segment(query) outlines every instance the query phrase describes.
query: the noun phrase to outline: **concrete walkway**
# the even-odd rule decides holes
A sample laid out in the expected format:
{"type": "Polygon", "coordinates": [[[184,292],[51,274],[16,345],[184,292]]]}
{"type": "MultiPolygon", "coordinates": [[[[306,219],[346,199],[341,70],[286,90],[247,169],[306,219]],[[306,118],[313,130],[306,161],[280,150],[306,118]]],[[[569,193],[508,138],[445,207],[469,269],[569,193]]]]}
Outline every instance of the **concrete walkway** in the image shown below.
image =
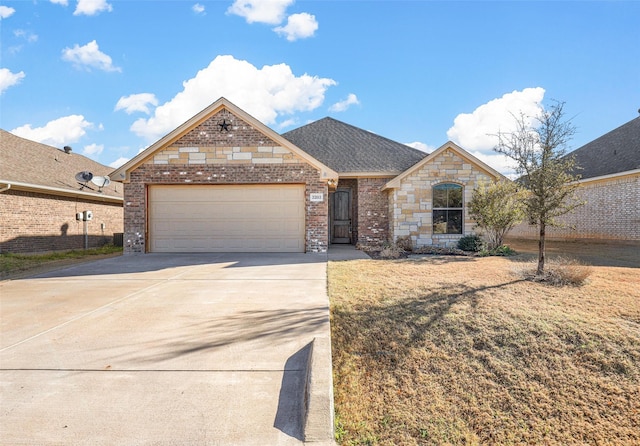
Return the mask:
{"type": "Polygon", "coordinates": [[[329,314],[326,287],[326,254],[225,254],[149,255],[109,258],[31,278],[0,283],[1,336],[0,343],[0,433],[2,444],[59,445],[296,445],[308,441],[331,445],[332,416],[329,314]],[[305,418],[308,406],[313,406],[309,418],[305,418]],[[322,340],[314,348],[314,338],[322,340]]]}
{"type": "Polygon", "coordinates": [[[333,261],[341,261],[356,260],[371,259],[371,257],[363,251],[356,249],[354,245],[346,244],[333,244],[329,246],[328,255],[328,260],[333,261]]]}

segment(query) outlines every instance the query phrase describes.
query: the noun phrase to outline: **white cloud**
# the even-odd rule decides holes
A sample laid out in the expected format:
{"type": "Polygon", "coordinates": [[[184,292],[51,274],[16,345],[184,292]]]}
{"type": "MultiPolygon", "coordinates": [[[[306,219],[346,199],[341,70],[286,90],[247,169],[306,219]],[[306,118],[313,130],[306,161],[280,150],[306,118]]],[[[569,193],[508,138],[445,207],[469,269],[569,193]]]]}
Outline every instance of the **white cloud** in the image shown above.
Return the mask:
{"type": "Polygon", "coordinates": [[[71,115],[50,121],[43,127],[32,128],[30,123],[10,131],[12,134],[34,141],[54,146],[60,146],[69,145],[77,141],[86,134],[85,129],[94,126],[91,122],[86,121],[83,115],[71,115]]]}
{"type": "Polygon", "coordinates": [[[204,14],[205,12],[205,6],[199,3],[197,3],[192,6],[192,11],[197,14],[204,14]]]}
{"type": "Polygon", "coordinates": [[[150,115],[150,109],[149,105],[156,106],[158,105],[158,101],[154,94],[150,93],[142,93],[138,94],[133,94],[128,96],[124,96],[119,99],[115,107],[115,111],[124,110],[127,114],[131,114],[135,112],[142,112],[150,115]]]}
{"type": "Polygon", "coordinates": [[[91,156],[92,155],[98,155],[103,152],[104,146],[105,145],[101,145],[93,143],[93,144],[88,145],[83,148],[83,154],[91,156]]]}
{"type": "Polygon", "coordinates": [[[278,124],[278,128],[281,129],[285,128],[290,127],[297,124],[297,122],[298,122],[296,118],[293,118],[285,120],[284,121],[278,124]]]}
{"type": "Polygon", "coordinates": [[[422,142],[419,142],[415,141],[417,142],[406,143],[404,144],[408,146],[427,153],[434,152],[435,148],[426,144],[422,142]]]}
{"type": "Polygon", "coordinates": [[[356,95],[352,93],[347,96],[345,100],[337,102],[330,107],[328,111],[335,112],[341,112],[345,111],[352,105],[359,105],[360,103],[356,95]]]}
{"type": "Polygon", "coordinates": [[[286,36],[287,41],[294,41],[298,39],[312,37],[318,28],[318,24],[314,15],[306,13],[301,13],[290,15],[287,20],[287,24],[284,26],[280,26],[273,29],[278,34],[286,36]]]}
{"type": "Polygon", "coordinates": [[[545,91],[542,87],[536,88],[527,88],[521,91],[513,91],[478,107],[471,114],[460,114],[455,118],[453,127],[448,130],[447,134],[448,138],[466,149],[490,150],[498,143],[495,135],[499,132],[508,132],[516,130],[514,117],[522,113],[526,116],[536,117],[543,108],[541,104],[545,91]]]}
{"type": "Polygon", "coordinates": [[[76,15],[89,15],[89,16],[98,14],[104,11],[111,12],[113,9],[111,5],[105,0],[78,0],[77,4],[76,9],[73,14],[76,15]]]}
{"type": "Polygon", "coordinates": [[[5,19],[9,17],[15,13],[15,9],[13,8],[2,5],[0,5],[0,19],[5,19]]]}
{"type": "Polygon", "coordinates": [[[50,2],[54,4],[58,4],[63,6],[67,6],[68,4],[68,0],[50,0],[50,2]]]}
{"type": "Polygon", "coordinates": [[[22,38],[28,42],[31,43],[36,42],[38,39],[38,35],[32,33],[32,32],[19,29],[13,32],[14,36],[18,38],[22,38]]]}
{"type": "Polygon", "coordinates": [[[0,95],[8,88],[17,84],[26,76],[24,72],[21,71],[17,73],[12,73],[9,69],[5,68],[0,68],[0,95]]]}
{"type": "Polygon", "coordinates": [[[120,167],[130,160],[130,158],[122,157],[120,157],[114,161],[110,163],[109,162],[109,167],[116,169],[120,167]]]}
{"type": "Polygon", "coordinates": [[[81,47],[76,43],[73,48],[65,48],[62,52],[62,59],[72,63],[78,69],[84,68],[90,70],[91,67],[105,71],[110,72],[114,71],[121,72],[121,68],[113,66],[111,57],[100,51],[96,40],[94,40],[81,47]]]}
{"type": "Polygon", "coordinates": [[[513,160],[505,156],[494,151],[488,151],[468,150],[468,152],[502,174],[511,179],[516,179],[519,175],[516,174],[515,166],[513,160]]]}
{"type": "Polygon", "coordinates": [[[237,15],[245,18],[248,24],[256,22],[274,25],[280,24],[284,19],[286,9],[295,1],[293,0],[235,0],[233,4],[227,10],[228,13],[237,15]]]}
{"type": "Polygon", "coordinates": [[[157,107],[152,117],[135,121],[131,127],[133,132],[150,140],[155,140],[172,130],[222,96],[226,98],[262,122],[268,125],[274,124],[279,116],[301,111],[312,111],[323,103],[327,88],[336,84],[335,80],[304,74],[296,77],[287,64],[267,65],[259,69],[246,61],[236,59],[232,56],[216,56],[209,66],[199,71],[194,78],[183,82],[183,90],[169,101],[157,107]]]}
{"type": "Polygon", "coordinates": [[[545,92],[542,87],[526,88],[521,91],[513,91],[478,107],[471,114],[460,114],[454,119],[454,124],[447,132],[448,138],[459,145],[490,166],[509,177],[514,177],[515,171],[512,161],[503,155],[496,153],[493,149],[498,143],[496,135],[500,132],[511,132],[516,130],[515,118],[522,114],[533,122],[534,118],[543,110],[542,102],[545,92]]]}

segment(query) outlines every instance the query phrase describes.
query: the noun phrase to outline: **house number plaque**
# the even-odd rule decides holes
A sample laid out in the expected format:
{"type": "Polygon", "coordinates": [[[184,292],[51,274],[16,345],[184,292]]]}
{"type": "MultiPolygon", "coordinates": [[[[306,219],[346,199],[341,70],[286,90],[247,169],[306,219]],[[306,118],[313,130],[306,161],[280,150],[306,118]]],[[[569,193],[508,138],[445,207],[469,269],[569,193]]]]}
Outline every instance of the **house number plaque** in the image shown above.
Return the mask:
{"type": "Polygon", "coordinates": [[[313,202],[322,202],[324,198],[324,194],[322,193],[311,193],[310,196],[310,201],[313,202]]]}

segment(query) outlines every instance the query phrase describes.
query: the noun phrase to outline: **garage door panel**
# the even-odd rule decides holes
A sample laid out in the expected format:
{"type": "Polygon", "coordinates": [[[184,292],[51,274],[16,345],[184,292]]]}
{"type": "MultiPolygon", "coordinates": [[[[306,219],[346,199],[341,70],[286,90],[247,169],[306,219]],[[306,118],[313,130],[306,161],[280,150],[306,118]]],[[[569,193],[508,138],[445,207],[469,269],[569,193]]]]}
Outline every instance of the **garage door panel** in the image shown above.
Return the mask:
{"type": "Polygon", "coordinates": [[[149,186],[149,213],[150,251],[158,252],[304,252],[304,185],[206,185],[170,186],[149,186]]]}

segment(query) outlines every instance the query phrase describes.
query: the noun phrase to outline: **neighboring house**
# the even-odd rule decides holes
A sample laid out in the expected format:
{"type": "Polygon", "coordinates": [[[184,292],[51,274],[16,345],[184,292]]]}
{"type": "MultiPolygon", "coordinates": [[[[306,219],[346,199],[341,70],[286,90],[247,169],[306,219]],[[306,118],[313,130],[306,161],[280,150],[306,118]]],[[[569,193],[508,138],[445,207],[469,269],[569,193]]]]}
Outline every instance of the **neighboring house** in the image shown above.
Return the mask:
{"type": "Polygon", "coordinates": [[[0,129],[0,253],[30,253],[84,248],[86,243],[92,248],[112,241],[114,233],[123,233],[122,185],[114,182],[102,188],[91,182],[79,184],[74,175],[82,171],[88,171],[97,176],[106,176],[112,169],[80,155],[72,153],[71,149],[63,150],[19,137],[0,129]],[[91,210],[93,218],[86,222],[77,220],[76,214],[91,210]]]}
{"type": "MultiPolygon", "coordinates": [[[[621,126],[568,154],[575,157],[576,165],[580,168],[575,171],[581,178],[578,182],[577,198],[585,203],[570,214],[557,218],[564,227],[546,227],[546,238],[563,240],[576,239],[627,240],[640,240],[640,116],[621,126]]],[[[510,232],[509,237],[538,238],[537,227],[521,223],[510,232]]]]}
{"type": "Polygon", "coordinates": [[[332,243],[378,245],[407,235],[415,245],[451,245],[474,229],[465,209],[475,185],[503,176],[453,143],[445,144],[430,155],[330,118],[326,118],[280,135],[222,97],[112,173],[112,179],[124,182],[124,202],[125,252],[222,252],[226,251],[325,252],[332,243]]]}

